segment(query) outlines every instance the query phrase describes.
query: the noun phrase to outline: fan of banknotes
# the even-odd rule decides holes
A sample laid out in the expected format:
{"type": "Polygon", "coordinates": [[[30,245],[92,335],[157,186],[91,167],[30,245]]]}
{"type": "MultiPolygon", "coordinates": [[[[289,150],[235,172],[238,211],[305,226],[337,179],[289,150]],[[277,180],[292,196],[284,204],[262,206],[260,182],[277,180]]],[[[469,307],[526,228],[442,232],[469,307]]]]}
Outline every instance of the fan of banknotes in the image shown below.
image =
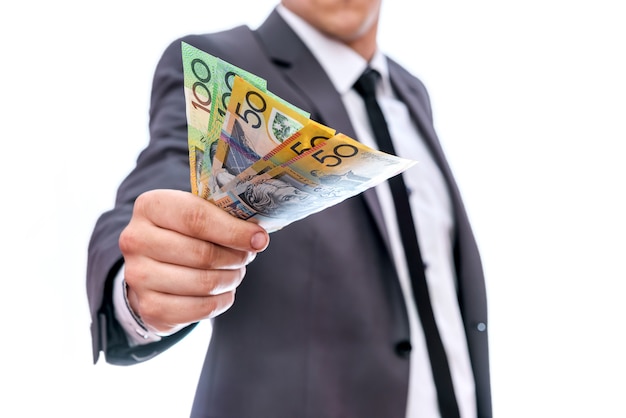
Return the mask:
{"type": "Polygon", "coordinates": [[[370,148],[351,138],[311,119],[309,114],[287,102],[269,91],[263,79],[183,42],[182,48],[191,184],[192,192],[237,217],[258,223],[271,233],[291,223],[336,204],[382,182],[412,166],[416,161],[404,159],[370,148]]]}

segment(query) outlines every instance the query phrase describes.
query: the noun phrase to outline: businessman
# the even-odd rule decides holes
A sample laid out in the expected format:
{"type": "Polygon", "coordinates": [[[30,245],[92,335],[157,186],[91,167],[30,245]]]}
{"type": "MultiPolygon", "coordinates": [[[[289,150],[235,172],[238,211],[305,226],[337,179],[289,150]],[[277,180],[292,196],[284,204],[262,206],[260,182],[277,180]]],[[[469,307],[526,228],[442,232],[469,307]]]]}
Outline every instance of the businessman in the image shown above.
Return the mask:
{"type": "Polygon", "coordinates": [[[169,45],[155,70],[150,111],[150,141],[119,188],[114,208],[98,218],[89,246],[87,289],[91,311],[94,362],[102,351],[108,363],[126,365],[149,360],[182,339],[199,321],[212,320],[212,335],[190,415],[194,417],[243,418],[342,418],[491,417],[486,293],[480,257],[460,195],[435,132],[428,95],[422,83],[379,49],[376,43],[381,0],[283,0],[255,30],[242,26],[218,33],[186,36],[169,45]],[[181,54],[181,40],[267,80],[267,89],[311,114],[311,118],[369,145],[419,162],[413,168],[383,184],[270,234],[254,223],[237,219],[190,192],[186,121],[181,54]]]}

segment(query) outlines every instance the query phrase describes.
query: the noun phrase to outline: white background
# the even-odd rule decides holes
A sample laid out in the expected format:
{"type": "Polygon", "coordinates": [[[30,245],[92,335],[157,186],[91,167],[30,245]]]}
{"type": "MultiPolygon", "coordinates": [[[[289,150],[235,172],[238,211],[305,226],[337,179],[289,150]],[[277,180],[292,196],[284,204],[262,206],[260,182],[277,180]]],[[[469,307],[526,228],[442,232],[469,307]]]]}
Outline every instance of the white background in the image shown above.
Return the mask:
{"type": "MultiPolygon", "coordinates": [[[[379,44],[424,81],[431,94],[437,128],[466,201],[484,259],[490,303],[490,327],[494,408],[497,417],[625,417],[626,346],[623,321],[626,316],[624,300],[626,215],[624,151],[626,136],[626,18],[619,0],[417,1],[385,0],[379,44]]],[[[98,215],[112,206],[116,188],[147,141],[147,113],[152,72],[163,49],[179,35],[213,31],[244,23],[256,27],[272,9],[272,0],[119,2],[35,1],[3,2],[0,11],[0,174],[2,198],[0,272],[0,416],[7,417],[184,417],[188,414],[209,330],[201,325],[184,341],[151,362],[126,368],[92,363],[84,279],[88,238],[98,215]]]]}

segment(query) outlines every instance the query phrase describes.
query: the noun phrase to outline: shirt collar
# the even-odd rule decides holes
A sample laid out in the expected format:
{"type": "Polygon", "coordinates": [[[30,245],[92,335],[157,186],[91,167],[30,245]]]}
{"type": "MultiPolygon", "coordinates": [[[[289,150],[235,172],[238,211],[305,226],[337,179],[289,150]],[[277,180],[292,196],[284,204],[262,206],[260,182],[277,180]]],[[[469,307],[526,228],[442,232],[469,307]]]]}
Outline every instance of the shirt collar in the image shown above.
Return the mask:
{"type": "MultiPolygon", "coordinates": [[[[279,3],[277,10],[280,15],[305,44],[323,68],[337,91],[342,95],[348,92],[362,73],[368,67],[368,62],[356,52],[344,44],[329,37],[319,31],[303,19],[279,3]]],[[[390,92],[388,68],[386,58],[378,48],[369,65],[380,73],[383,81],[382,85],[383,93],[390,92]]]]}

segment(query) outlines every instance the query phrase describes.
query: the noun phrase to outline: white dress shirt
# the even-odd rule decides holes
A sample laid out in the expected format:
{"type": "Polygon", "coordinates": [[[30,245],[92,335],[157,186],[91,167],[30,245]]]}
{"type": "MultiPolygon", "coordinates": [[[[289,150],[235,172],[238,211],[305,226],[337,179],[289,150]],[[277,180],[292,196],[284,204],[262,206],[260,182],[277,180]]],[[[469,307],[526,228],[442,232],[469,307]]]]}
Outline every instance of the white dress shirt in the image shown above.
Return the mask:
{"type": "MultiPolygon", "coordinates": [[[[378,148],[373,136],[363,101],[352,87],[368,65],[377,70],[382,76],[378,88],[377,97],[388,123],[397,156],[418,161],[403,177],[410,192],[410,203],[418,234],[418,240],[423,260],[427,268],[425,272],[435,317],[447,354],[456,395],[462,418],[476,418],[475,388],[466,339],[457,298],[452,241],[454,226],[451,204],[446,184],[409,114],[407,107],[396,98],[391,87],[386,58],[379,50],[369,63],[346,45],[325,36],[280,4],[277,10],[308,47],[324,69],[342,98],[359,140],[372,148],[378,148]]],[[[409,314],[411,345],[409,391],[406,418],[439,418],[436,394],[424,336],[413,299],[409,274],[389,186],[386,182],[376,187],[383,212],[401,285],[409,314]]],[[[131,346],[160,340],[159,336],[144,329],[132,315],[125,300],[125,287],[121,268],[114,289],[114,303],[116,317],[126,332],[131,346]]]]}

